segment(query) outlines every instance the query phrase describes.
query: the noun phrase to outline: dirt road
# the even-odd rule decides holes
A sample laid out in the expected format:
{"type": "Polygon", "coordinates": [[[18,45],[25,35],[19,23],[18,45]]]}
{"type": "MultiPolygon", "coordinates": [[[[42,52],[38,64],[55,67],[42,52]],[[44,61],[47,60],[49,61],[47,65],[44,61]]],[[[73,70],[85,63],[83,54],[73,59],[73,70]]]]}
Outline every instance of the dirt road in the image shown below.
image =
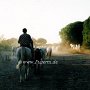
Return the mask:
{"type": "Polygon", "coordinates": [[[16,67],[15,69],[16,62],[15,60],[7,61],[2,61],[1,59],[0,64],[0,90],[90,90],[90,67],[89,62],[90,56],[88,55],[63,55],[59,56],[54,56],[50,59],[57,62],[57,64],[45,64],[43,68],[40,73],[41,74],[35,75],[33,72],[33,68],[31,71],[30,75],[30,79],[21,84],[18,82],[19,78],[19,73],[16,69],[16,67]]]}

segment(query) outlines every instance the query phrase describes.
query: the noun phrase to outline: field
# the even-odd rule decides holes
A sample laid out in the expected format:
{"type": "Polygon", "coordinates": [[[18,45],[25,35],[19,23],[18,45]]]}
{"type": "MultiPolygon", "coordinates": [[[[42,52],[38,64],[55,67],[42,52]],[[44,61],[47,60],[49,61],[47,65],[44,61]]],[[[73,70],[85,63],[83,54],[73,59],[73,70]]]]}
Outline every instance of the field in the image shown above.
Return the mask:
{"type": "MultiPolygon", "coordinates": [[[[29,80],[24,82],[20,84],[19,81],[19,73],[17,69],[16,68],[16,63],[17,63],[15,58],[13,58],[10,60],[2,60],[2,58],[0,58],[0,90],[90,90],[90,55],[88,54],[71,54],[69,55],[70,54],[66,55],[52,56],[51,59],[53,61],[57,61],[57,63],[55,64],[44,64],[42,69],[40,73],[36,75],[33,73],[33,69],[31,69],[29,80]]],[[[48,59],[47,60],[48,62],[48,59]]]]}

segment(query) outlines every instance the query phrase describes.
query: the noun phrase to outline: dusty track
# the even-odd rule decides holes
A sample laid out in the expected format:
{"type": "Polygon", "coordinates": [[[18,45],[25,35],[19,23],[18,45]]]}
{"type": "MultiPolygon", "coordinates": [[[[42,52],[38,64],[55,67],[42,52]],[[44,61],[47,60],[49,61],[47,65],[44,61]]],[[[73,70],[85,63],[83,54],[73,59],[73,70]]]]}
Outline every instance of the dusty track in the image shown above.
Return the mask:
{"type": "Polygon", "coordinates": [[[41,74],[35,75],[33,72],[33,68],[31,71],[29,80],[24,82],[24,83],[21,84],[18,82],[19,78],[19,74],[15,67],[16,63],[16,61],[15,60],[7,61],[2,61],[1,59],[0,64],[0,90],[90,90],[90,67],[89,62],[90,56],[88,55],[63,55],[59,56],[54,56],[53,55],[52,60],[54,60],[58,61],[58,64],[50,64],[44,65],[44,66],[41,72],[39,73],[41,74]]]}

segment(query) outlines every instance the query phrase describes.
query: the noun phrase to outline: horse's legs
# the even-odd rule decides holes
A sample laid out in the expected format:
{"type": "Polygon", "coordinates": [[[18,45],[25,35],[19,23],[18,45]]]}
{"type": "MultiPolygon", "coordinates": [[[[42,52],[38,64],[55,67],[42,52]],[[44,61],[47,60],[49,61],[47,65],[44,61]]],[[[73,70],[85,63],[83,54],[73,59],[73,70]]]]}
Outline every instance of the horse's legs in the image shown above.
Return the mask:
{"type": "Polygon", "coordinates": [[[21,65],[19,68],[20,79],[20,83],[22,83],[25,77],[25,80],[29,79],[28,78],[29,72],[29,68],[28,64],[26,65],[21,65]],[[24,68],[24,73],[23,71],[24,68]],[[23,76],[24,74],[24,78],[23,76]]]}
{"type": "Polygon", "coordinates": [[[50,51],[49,59],[51,59],[51,53],[50,51]]]}
{"type": "Polygon", "coordinates": [[[34,74],[38,74],[40,71],[40,61],[36,60],[34,67],[35,66],[34,72],[36,73],[34,74]]]}
{"type": "Polygon", "coordinates": [[[30,68],[29,66],[27,69],[27,76],[29,76],[30,68]]]}
{"type": "Polygon", "coordinates": [[[20,84],[23,80],[22,71],[22,67],[20,66],[19,70],[20,76],[20,84]]]}
{"type": "Polygon", "coordinates": [[[25,75],[24,73],[25,77],[25,81],[27,78],[27,65],[25,65],[25,75]]]}
{"type": "Polygon", "coordinates": [[[27,80],[29,75],[29,71],[30,69],[28,64],[26,65],[25,66],[25,80],[27,80]]]}

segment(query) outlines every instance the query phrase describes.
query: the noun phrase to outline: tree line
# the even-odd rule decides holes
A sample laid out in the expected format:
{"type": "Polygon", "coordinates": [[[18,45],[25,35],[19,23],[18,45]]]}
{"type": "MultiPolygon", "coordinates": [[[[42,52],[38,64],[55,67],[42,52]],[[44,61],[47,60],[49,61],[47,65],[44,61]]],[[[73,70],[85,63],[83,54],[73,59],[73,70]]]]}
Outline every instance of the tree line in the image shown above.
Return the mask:
{"type": "Polygon", "coordinates": [[[83,21],[78,21],[71,23],[67,25],[59,31],[59,34],[62,41],[62,45],[63,44],[66,45],[64,44],[69,45],[71,43],[75,44],[79,44],[83,47],[86,48],[90,48],[90,17],[88,17],[85,21],[81,22],[83,21]]]}
{"type": "MultiPolygon", "coordinates": [[[[15,38],[6,39],[1,36],[0,39],[0,51],[7,50],[12,50],[12,47],[18,47],[19,46],[18,41],[18,40],[19,39],[15,38]]],[[[34,46],[45,45],[47,42],[47,40],[43,38],[37,38],[39,39],[32,38],[34,46]]]]}

